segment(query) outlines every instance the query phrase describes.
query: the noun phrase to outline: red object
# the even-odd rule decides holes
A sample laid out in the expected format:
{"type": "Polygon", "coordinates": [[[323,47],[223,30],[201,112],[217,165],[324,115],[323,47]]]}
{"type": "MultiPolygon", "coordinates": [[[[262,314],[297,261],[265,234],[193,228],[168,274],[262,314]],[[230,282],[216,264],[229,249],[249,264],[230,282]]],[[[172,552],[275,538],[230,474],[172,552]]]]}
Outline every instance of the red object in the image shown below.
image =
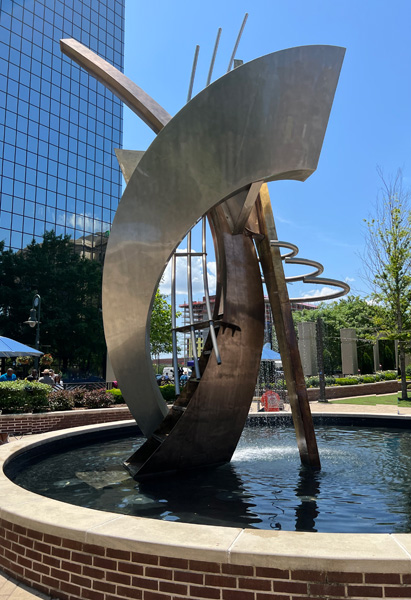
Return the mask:
{"type": "Polygon", "coordinates": [[[263,395],[261,399],[261,403],[263,406],[266,412],[276,412],[280,410],[280,397],[276,392],[272,391],[266,391],[263,395]]]}

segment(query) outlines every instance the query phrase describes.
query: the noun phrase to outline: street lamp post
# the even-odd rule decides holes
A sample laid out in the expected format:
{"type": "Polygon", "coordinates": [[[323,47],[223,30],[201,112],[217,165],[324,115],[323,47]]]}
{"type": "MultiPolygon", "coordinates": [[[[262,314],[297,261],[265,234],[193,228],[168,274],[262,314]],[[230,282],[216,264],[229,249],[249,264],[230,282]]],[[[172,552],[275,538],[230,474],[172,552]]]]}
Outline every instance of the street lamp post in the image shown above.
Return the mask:
{"type": "MultiPolygon", "coordinates": [[[[30,316],[28,320],[23,322],[31,327],[36,327],[36,332],[35,349],[39,351],[40,327],[41,303],[41,298],[39,294],[35,294],[32,307],[30,310],[30,316]]],[[[39,358],[35,356],[35,367],[38,371],[39,358]]]]}

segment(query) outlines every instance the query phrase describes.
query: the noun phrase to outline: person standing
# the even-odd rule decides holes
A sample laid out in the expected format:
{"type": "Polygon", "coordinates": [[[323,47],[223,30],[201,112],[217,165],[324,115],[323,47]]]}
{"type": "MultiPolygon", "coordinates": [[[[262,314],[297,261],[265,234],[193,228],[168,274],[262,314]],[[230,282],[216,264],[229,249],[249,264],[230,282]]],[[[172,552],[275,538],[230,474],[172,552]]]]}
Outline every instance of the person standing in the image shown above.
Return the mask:
{"type": "Polygon", "coordinates": [[[47,384],[53,386],[54,384],[54,380],[50,375],[50,373],[48,369],[45,369],[42,373],[42,377],[39,378],[39,383],[47,384]]]}

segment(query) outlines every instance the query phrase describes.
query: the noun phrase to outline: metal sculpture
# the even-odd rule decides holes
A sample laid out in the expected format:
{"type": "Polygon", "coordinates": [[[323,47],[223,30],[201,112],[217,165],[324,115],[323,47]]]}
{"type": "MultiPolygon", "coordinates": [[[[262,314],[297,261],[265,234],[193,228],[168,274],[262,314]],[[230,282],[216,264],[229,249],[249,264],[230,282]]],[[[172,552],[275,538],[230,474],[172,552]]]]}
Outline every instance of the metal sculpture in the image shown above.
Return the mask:
{"type": "MultiPolygon", "coordinates": [[[[292,261],[296,250],[282,258],[276,233],[266,182],[283,179],[306,180],[316,169],[345,50],[329,46],[298,47],[264,56],[231,71],[198,94],[173,118],[120,72],[74,40],[61,40],[61,50],[105,84],[159,134],[145,153],[116,152],[128,183],[114,219],[105,260],[103,288],[104,327],[110,358],[128,406],[148,440],[126,463],[131,473],[137,478],[156,473],[229,462],[243,429],[253,395],[263,343],[264,305],[260,265],[271,303],[302,463],[319,468],[320,463],[293,323],[281,258],[292,261]],[[154,295],[164,270],[178,246],[196,221],[207,216],[215,244],[217,267],[217,299],[213,316],[209,308],[206,322],[188,325],[194,342],[196,329],[207,326],[210,332],[202,354],[195,362],[195,373],[169,410],[157,387],[152,370],[149,343],[150,317],[154,295]]],[[[305,280],[320,274],[321,265],[301,258],[299,262],[317,267],[305,280]]],[[[337,295],[347,292],[346,283],[316,279],[343,288],[337,295]]],[[[187,263],[188,273],[192,254],[189,240],[187,263]]],[[[180,330],[173,314],[173,336],[180,330]]]]}

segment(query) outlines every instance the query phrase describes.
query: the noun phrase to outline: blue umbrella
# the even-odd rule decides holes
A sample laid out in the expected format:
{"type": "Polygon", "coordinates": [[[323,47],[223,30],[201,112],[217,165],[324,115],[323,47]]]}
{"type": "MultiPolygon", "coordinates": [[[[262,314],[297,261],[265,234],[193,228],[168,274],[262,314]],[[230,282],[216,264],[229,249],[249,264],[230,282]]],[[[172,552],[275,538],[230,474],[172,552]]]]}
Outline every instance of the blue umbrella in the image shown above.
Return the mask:
{"type": "Polygon", "coordinates": [[[44,354],[41,352],[9,338],[0,335],[0,358],[5,358],[23,356],[31,356],[38,357],[44,354]]]}
{"type": "Polygon", "coordinates": [[[262,357],[261,355],[261,360],[281,360],[281,357],[279,353],[272,350],[269,343],[267,343],[263,346],[262,357]]]}

